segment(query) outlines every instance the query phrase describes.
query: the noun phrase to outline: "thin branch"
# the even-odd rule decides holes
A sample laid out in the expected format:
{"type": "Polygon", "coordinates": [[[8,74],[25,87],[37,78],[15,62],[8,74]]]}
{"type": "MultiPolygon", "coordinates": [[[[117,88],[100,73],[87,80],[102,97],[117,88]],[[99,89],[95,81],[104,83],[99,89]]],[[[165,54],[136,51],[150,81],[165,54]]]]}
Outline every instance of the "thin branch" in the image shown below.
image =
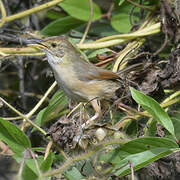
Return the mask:
{"type": "Polygon", "coordinates": [[[50,152],[50,150],[53,144],[53,142],[54,141],[50,140],[47,146],[45,152],[44,159],[45,161],[48,156],[50,152]]]}
{"type": "Polygon", "coordinates": [[[51,1],[42,5],[38,6],[28,10],[21,12],[11,16],[6,17],[6,22],[8,22],[24,17],[37,12],[41,11],[41,10],[49,8],[65,0],[54,0],[52,1],[51,1]]]}
{"type": "Polygon", "coordinates": [[[67,116],[67,118],[70,117],[71,114],[79,108],[82,104],[83,103],[80,103],[72,109],[67,116]]]}
{"type": "Polygon", "coordinates": [[[41,180],[42,178],[42,174],[40,170],[39,165],[34,153],[31,149],[28,149],[29,152],[33,159],[35,163],[36,167],[39,177],[38,179],[41,180]]]}
{"type": "MultiPolygon", "coordinates": [[[[160,23],[157,23],[142,29],[135,32],[121,35],[107,36],[109,37],[102,38],[92,43],[89,43],[77,44],[78,48],[83,49],[96,49],[108,47],[123,43],[124,42],[126,42],[130,40],[136,39],[140,37],[143,37],[158,33],[160,32],[160,23]]],[[[45,54],[34,48],[26,47],[24,48],[0,48],[0,52],[9,55],[18,55],[29,56],[41,55],[45,54]]]]}
{"type": "Polygon", "coordinates": [[[128,2],[140,8],[150,11],[154,11],[154,9],[148,8],[142,5],[130,0],[125,0],[128,2]]]}
{"type": "Polygon", "coordinates": [[[13,111],[17,114],[23,118],[21,119],[24,119],[34,127],[39,130],[42,134],[46,135],[46,132],[41,128],[33,122],[28,118],[27,119],[26,115],[23,114],[17,110],[3,99],[3,98],[0,97],[0,101],[1,101],[6,105],[13,111]]]}
{"type": "Polygon", "coordinates": [[[143,28],[131,33],[125,34],[121,34],[109,36],[96,40],[95,42],[100,42],[107,41],[115,39],[129,39],[133,38],[132,39],[146,36],[154,34],[160,32],[160,25],[161,27],[160,23],[156,23],[154,24],[149,25],[151,26],[145,27],[143,28]]]}
{"type": "Polygon", "coordinates": [[[17,175],[17,180],[22,180],[22,176],[21,178],[22,174],[23,168],[25,164],[25,161],[27,157],[27,149],[24,153],[20,166],[19,171],[17,175]]]}
{"type": "Polygon", "coordinates": [[[79,44],[82,44],[84,41],[86,37],[92,22],[93,14],[93,4],[92,0],[89,0],[90,8],[90,15],[88,23],[82,38],[79,44]]]}
{"type": "Polygon", "coordinates": [[[1,16],[2,17],[0,21],[0,27],[2,27],[6,21],[6,11],[3,4],[2,0],[0,0],[0,4],[1,16]]]}
{"type": "Polygon", "coordinates": [[[131,180],[134,180],[135,179],[134,175],[134,171],[132,162],[129,162],[129,164],[131,172],[131,180]]]}
{"type": "Polygon", "coordinates": [[[61,174],[64,170],[72,164],[76,162],[84,160],[88,158],[97,152],[110,145],[122,145],[128,142],[130,140],[126,139],[122,139],[124,140],[109,140],[111,141],[101,143],[95,146],[93,146],[93,148],[89,151],[82,154],[76,156],[72,158],[68,158],[66,162],[58,169],[47,172],[42,175],[46,177],[48,176],[52,176],[57,174],[61,174]]]}
{"type": "Polygon", "coordinates": [[[36,105],[26,116],[28,118],[29,118],[35,113],[45,100],[49,94],[54,88],[57,84],[57,82],[55,81],[46,92],[44,95],[41,99],[36,105]]]}
{"type": "Polygon", "coordinates": [[[177,91],[163,101],[162,104],[164,104],[168,102],[176,97],[180,96],[180,90],[178,91],[177,91]]]}
{"type": "Polygon", "coordinates": [[[8,118],[4,117],[2,118],[5,120],[10,121],[15,120],[19,120],[23,118],[20,116],[16,116],[18,117],[6,117],[8,118]]]}

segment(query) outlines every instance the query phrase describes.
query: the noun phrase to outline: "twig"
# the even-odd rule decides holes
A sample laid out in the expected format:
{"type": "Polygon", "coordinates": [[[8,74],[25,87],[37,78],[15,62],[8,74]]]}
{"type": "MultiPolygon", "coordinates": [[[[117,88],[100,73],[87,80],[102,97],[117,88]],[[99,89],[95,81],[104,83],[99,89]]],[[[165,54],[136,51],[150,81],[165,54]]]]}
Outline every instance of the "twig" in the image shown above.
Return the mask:
{"type": "Polygon", "coordinates": [[[23,118],[20,116],[17,117],[9,117],[5,118],[3,117],[4,120],[10,121],[15,120],[19,120],[23,118]]]}
{"type": "Polygon", "coordinates": [[[40,170],[39,165],[35,156],[34,152],[30,149],[28,149],[28,150],[34,161],[36,166],[37,171],[39,175],[38,179],[41,180],[42,178],[42,174],[40,170]]]}
{"type": "Polygon", "coordinates": [[[52,1],[51,1],[42,5],[38,6],[28,10],[21,12],[11,16],[6,17],[6,22],[8,22],[24,17],[29,15],[40,11],[44,9],[46,9],[55,5],[65,0],[54,0],[52,1]]]}
{"type": "Polygon", "coordinates": [[[82,105],[82,103],[80,103],[72,109],[67,116],[67,118],[71,116],[70,115],[82,105]]]}
{"type": "Polygon", "coordinates": [[[154,11],[154,9],[148,8],[135,2],[130,0],[125,0],[128,2],[140,8],[150,11],[154,11]]]}
{"type": "Polygon", "coordinates": [[[160,31],[160,25],[161,27],[160,23],[157,23],[153,24],[147,27],[141,29],[141,28],[138,30],[134,32],[126,34],[121,34],[109,36],[96,40],[95,42],[102,42],[111,40],[116,39],[133,39],[146,36],[151,35],[155,33],[161,32],[160,31]]]}
{"type": "MultiPolygon", "coordinates": [[[[92,43],[89,43],[77,44],[78,48],[83,49],[96,49],[108,47],[123,43],[137,38],[146,36],[158,33],[160,32],[160,23],[156,23],[146,28],[144,28],[135,32],[127,34],[120,35],[110,36],[103,38],[100,39],[92,43]]],[[[27,47],[25,48],[0,48],[0,52],[1,52],[8,55],[22,55],[29,56],[41,55],[45,54],[41,52],[34,48],[27,47]]]]}
{"type": "Polygon", "coordinates": [[[42,98],[41,99],[36,105],[26,116],[28,118],[32,116],[37,110],[45,100],[49,94],[54,88],[57,84],[57,82],[55,81],[46,92],[42,98]]]}
{"type": "Polygon", "coordinates": [[[53,142],[54,141],[50,140],[47,146],[45,151],[44,160],[48,157],[50,150],[53,144],[53,142]]]}
{"type": "Polygon", "coordinates": [[[0,140],[0,149],[2,149],[2,152],[1,150],[0,155],[4,155],[2,154],[6,155],[10,155],[10,156],[14,155],[14,152],[9,148],[10,147],[6,145],[8,144],[6,144],[0,140]]]}
{"type": "Polygon", "coordinates": [[[86,152],[83,154],[81,154],[72,158],[68,158],[66,162],[58,169],[47,172],[42,175],[46,177],[48,176],[52,176],[57,174],[61,174],[65,169],[73,163],[76,162],[84,160],[88,158],[100,150],[101,150],[107,146],[112,145],[119,144],[117,145],[122,145],[128,142],[129,140],[127,139],[123,139],[125,140],[109,140],[111,141],[101,143],[95,146],[93,146],[93,147],[90,151],[86,152]]]}
{"type": "Polygon", "coordinates": [[[19,171],[17,175],[17,180],[22,180],[22,176],[21,178],[23,169],[25,162],[26,157],[27,159],[27,150],[26,150],[23,155],[23,156],[20,166],[19,171]]]}
{"type": "Polygon", "coordinates": [[[164,104],[168,102],[178,96],[180,96],[180,90],[174,93],[163,101],[162,104],[164,104]]]}
{"type": "Polygon", "coordinates": [[[127,63],[128,62],[124,62],[124,57],[128,58],[133,56],[134,54],[143,43],[144,43],[145,39],[140,39],[139,41],[137,40],[138,41],[133,41],[126,46],[126,48],[125,48],[121,51],[119,56],[115,63],[113,68],[113,72],[117,72],[118,70],[122,70],[125,66],[127,63]],[[128,57],[127,55],[128,53],[128,57]],[[121,64],[121,68],[120,66],[121,64]],[[125,63],[122,63],[123,62],[125,63]]]}
{"type": "Polygon", "coordinates": [[[0,101],[1,101],[6,105],[13,111],[17,114],[23,118],[21,119],[24,119],[28,122],[34,127],[39,130],[42,134],[46,135],[46,132],[41,128],[33,122],[28,118],[27,119],[26,115],[23,114],[17,110],[3,99],[3,98],[0,97],[0,101]]]}
{"type": "Polygon", "coordinates": [[[84,41],[87,35],[89,29],[92,22],[93,14],[93,4],[92,0],[89,0],[90,8],[90,14],[88,23],[82,38],[79,44],[82,44],[84,41]]]}
{"type": "Polygon", "coordinates": [[[115,58],[113,56],[112,58],[108,58],[108,59],[102,61],[95,64],[96,66],[100,66],[108,63],[114,60],[115,58]]]}
{"type": "MultiPolygon", "coordinates": [[[[0,94],[2,94],[4,96],[21,95],[20,94],[18,91],[16,91],[9,89],[0,89],[0,94]]],[[[43,96],[41,94],[37,94],[32,92],[24,92],[24,94],[25,96],[34,97],[38,99],[41,99],[43,96]]],[[[49,102],[49,98],[47,96],[46,101],[49,102]]]]}
{"type": "Polygon", "coordinates": [[[163,43],[159,49],[154,53],[153,52],[153,56],[155,56],[159,54],[166,46],[168,42],[168,35],[169,34],[165,33],[165,38],[163,43]]]}
{"type": "Polygon", "coordinates": [[[0,0],[0,5],[1,15],[2,13],[1,17],[2,17],[0,21],[0,27],[2,27],[6,21],[6,11],[3,4],[2,0],[0,0]]]}
{"type": "Polygon", "coordinates": [[[18,70],[19,84],[19,88],[20,96],[22,99],[21,98],[22,102],[22,106],[25,110],[26,108],[26,99],[24,89],[25,91],[24,86],[24,69],[23,67],[24,63],[23,58],[22,56],[18,56],[18,66],[17,64],[18,70]]]}
{"type": "Polygon", "coordinates": [[[129,162],[129,164],[131,172],[131,180],[134,180],[134,171],[132,162],[129,162]]]}
{"type": "MultiPolygon", "coordinates": [[[[2,54],[2,53],[6,55],[6,56],[9,55],[17,55],[28,56],[43,55],[44,55],[44,53],[37,50],[38,49],[27,47],[23,48],[0,48],[0,52],[1,52],[0,54],[2,54]]],[[[5,59],[2,59],[4,58],[0,59],[0,61],[5,59]]]]}

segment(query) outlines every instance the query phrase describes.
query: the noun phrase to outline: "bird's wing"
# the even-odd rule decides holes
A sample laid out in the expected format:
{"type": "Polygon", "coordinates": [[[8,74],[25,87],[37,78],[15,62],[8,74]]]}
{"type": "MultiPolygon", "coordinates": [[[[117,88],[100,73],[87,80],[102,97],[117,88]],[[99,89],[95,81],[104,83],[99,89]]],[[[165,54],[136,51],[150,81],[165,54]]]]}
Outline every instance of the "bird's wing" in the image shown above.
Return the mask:
{"type": "Polygon", "coordinates": [[[120,78],[119,75],[116,74],[116,73],[106,70],[100,68],[96,68],[96,72],[92,73],[91,71],[86,74],[87,79],[92,80],[102,80],[109,79],[113,80],[114,79],[118,79],[120,78]]]}
{"type": "Polygon", "coordinates": [[[120,79],[120,76],[117,74],[111,71],[107,70],[97,67],[90,63],[84,62],[86,61],[80,60],[82,61],[78,61],[73,65],[77,66],[73,69],[75,69],[78,76],[80,80],[86,81],[91,80],[102,80],[109,79],[113,80],[116,79],[120,79]]]}

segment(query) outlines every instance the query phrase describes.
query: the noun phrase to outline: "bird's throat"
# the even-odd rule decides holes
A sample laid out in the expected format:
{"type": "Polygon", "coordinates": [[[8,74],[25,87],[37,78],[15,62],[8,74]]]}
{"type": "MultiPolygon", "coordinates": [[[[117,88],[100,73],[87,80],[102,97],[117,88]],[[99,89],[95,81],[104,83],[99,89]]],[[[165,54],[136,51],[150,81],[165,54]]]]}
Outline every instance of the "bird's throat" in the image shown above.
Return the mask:
{"type": "Polygon", "coordinates": [[[47,55],[48,63],[52,66],[57,65],[55,64],[63,63],[63,57],[60,57],[54,56],[50,53],[47,53],[47,55]]]}

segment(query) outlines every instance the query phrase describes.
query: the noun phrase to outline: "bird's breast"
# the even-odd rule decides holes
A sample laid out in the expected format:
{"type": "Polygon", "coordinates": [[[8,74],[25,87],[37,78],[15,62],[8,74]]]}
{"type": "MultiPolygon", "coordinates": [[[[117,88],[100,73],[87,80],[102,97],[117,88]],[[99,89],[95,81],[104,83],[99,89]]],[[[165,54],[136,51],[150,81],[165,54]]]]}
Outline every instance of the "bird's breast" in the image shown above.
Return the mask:
{"type": "Polygon", "coordinates": [[[118,84],[112,81],[106,80],[92,80],[86,81],[80,80],[78,76],[76,71],[74,71],[73,66],[69,65],[59,64],[55,64],[57,65],[52,64],[51,66],[54,72],[55,78],[57,82],[60,87],[66,94],[68,96],[72,99],[76,101],[89,101],[95,98],[103,98],[108,99],[114,96],[115,92],[115,91],[119,86],[118,84]]]}
{"type": "Polygon", "coordinates": [[[60,64],[61,65],[55,64],[57,65],[52,64],[51,66],[53,70],[55,78],[57,82],[61,89],[65,92],[68,97],[77,101],[86,101],[86,99],[81,91],[81,83],[78,78],[75,72],[71,66],[60,64]]]}

